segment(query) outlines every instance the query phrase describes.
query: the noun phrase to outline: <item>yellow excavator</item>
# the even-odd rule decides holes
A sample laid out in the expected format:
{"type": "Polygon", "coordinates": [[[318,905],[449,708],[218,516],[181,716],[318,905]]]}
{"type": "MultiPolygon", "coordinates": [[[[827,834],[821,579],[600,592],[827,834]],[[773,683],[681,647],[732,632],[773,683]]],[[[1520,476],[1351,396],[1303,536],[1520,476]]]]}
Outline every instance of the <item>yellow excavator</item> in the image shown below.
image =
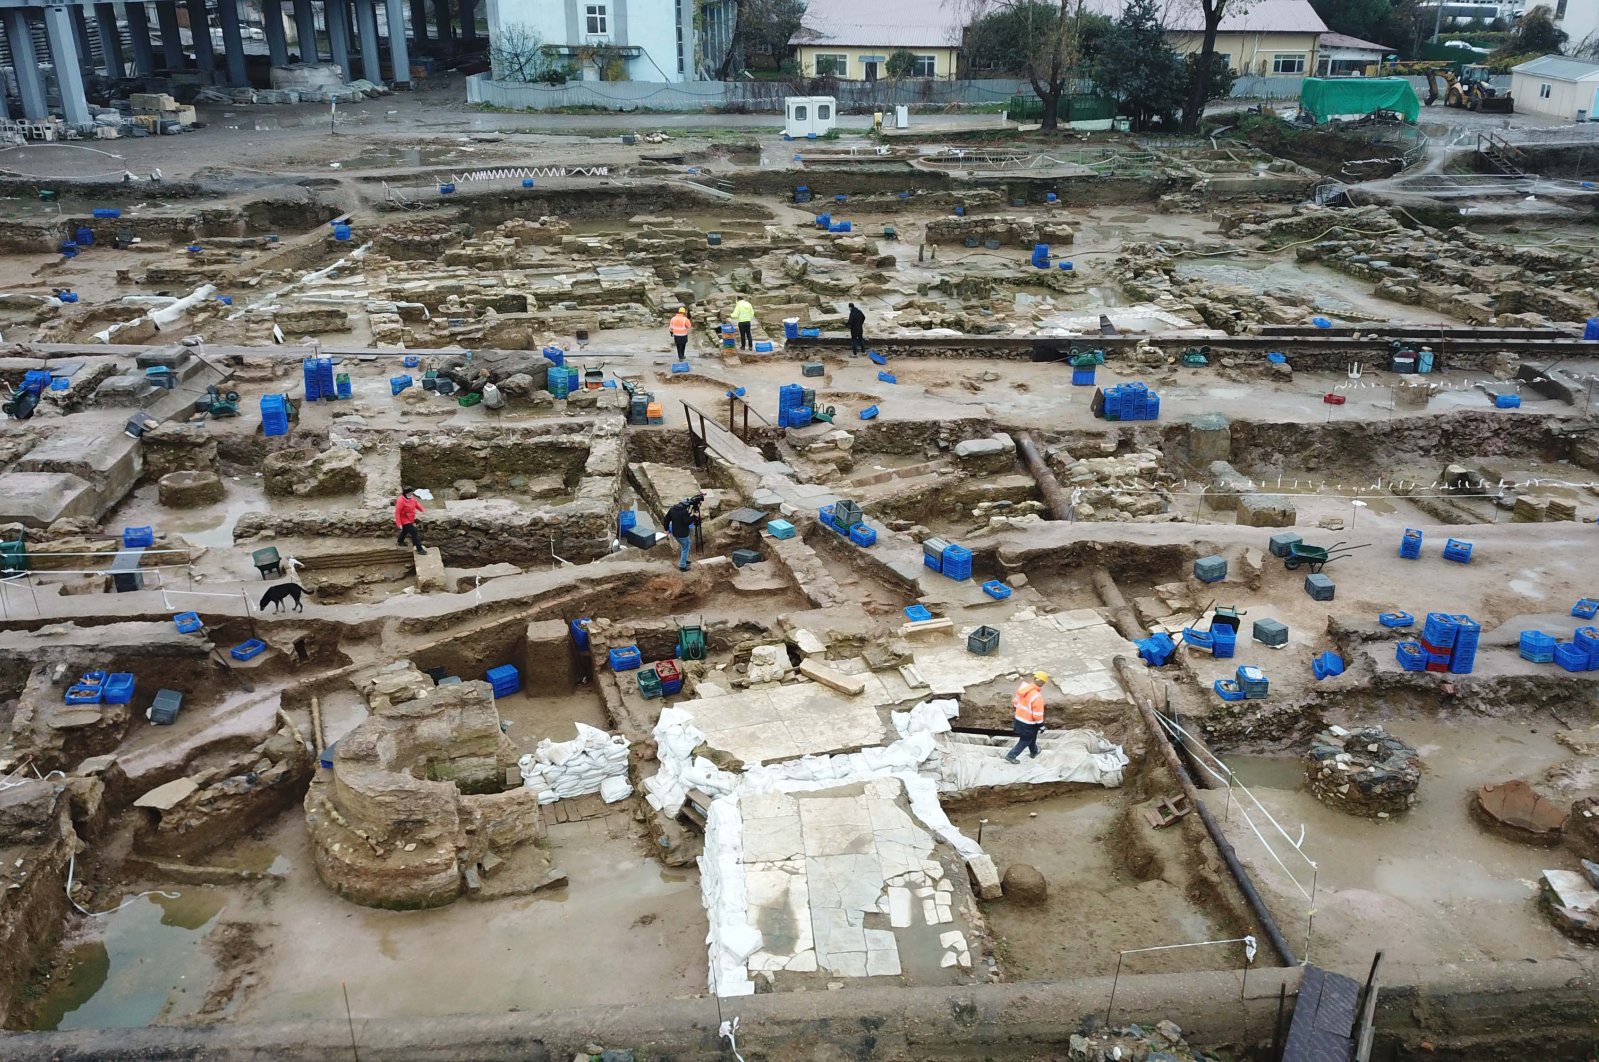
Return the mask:
{"type": "Polygon", "coordinates": [[[1429,106],[1442,98],[1445,105],[1483,113],[1514,113],[1513,97],[1507,92],[1501,93],[1489,83],[1489,72],[1482,65],[1461,65],[1443,66],[1414,63],[1391,64],[1387,72],[1393,74],[1416,74],[1425,76],[1428,82],[1428,95],[1424,102],[1429,106]]]}

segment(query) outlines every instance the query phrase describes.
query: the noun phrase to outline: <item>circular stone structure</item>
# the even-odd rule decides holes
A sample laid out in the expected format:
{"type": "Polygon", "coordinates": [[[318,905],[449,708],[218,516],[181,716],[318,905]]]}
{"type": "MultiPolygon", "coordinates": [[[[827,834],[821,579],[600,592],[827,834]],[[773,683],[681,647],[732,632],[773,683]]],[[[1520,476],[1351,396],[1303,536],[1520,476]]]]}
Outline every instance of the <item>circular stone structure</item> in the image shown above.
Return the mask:
{"type": "Polygon", "coordinates": [[[1484,785],[1474,793],[1471,804],[1472,811],[1479,820],[1497,832],[1516,840],[1535,845],[1550,846],[1560,843],[1569,814],[1567,809],[1541,796],[1524,780],[1516,779],[1507,782],[1484,785]]]}
{"type": "Polygon", "coordinates": [[[1323,803],[1355,815],[1384,818],[1406,811],[1414,805],[1421,774],[1416,750],[1379,727],[1366,727],[1348,731],[1333,729],[1323,732],[1314,739],[1307,755],[1307,784],[1314,796],[1323,803]]]}
{"type": "Polygon", "coordinates": [[[1002,893],[1005,898],[1024,905],[1041,905],[1047,900],[1047,883],[1040,871],[1028,864],[1011,864],[1005,869],[1002,880],[1002,893]]]}
{"type": "Polygon", "coordinates": [[[224,499],[225,489],[219,474],[210,470],[178,470],[162,476],[158,482],[158,498],[161,505],[174,508],[194,508],[219,502],[224,499]]]}

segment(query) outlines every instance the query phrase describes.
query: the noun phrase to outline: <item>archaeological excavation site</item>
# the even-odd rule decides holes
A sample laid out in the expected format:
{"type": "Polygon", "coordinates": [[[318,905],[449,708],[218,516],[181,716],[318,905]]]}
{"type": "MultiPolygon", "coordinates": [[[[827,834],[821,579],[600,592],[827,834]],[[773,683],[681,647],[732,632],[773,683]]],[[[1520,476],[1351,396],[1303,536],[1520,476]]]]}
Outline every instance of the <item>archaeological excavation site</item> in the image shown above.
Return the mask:
{"type": "Polygon", "coordinates": [[[243,105],[193,136],[193,159],[75,179],[72,146],[29,147],[55,179],[3,178],[0,277],[0,1058],[19,1059],[1043,1060],[1590,1059],[1599,1039],[1599,417],[1595,153],[1546,143],[1519,151],[1517,176],[1484,176],[1476,152],[1386,142],[1382,134],[1056,139],[925,129],[797,143],[752,128],[630,136],[413,134],[394,126],[253,140],[243,105]]]}

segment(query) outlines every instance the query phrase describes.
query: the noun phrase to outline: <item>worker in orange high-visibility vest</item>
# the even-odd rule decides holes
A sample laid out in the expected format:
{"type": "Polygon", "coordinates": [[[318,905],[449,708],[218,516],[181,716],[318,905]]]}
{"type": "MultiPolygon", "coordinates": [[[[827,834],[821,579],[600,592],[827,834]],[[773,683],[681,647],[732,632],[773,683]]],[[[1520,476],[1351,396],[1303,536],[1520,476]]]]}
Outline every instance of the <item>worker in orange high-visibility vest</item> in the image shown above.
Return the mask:
{"type": "Polygon", "coordinates": [[[1031,681],[1025,681],[1019,685],[1012,699],[1014,715],[1013,728],[1019,739],[1005,759],[1016,764],[1023,749],[1028,749],[1031,759],[1040,755],[1037,743],[1038,734],[1043,728],[1045,707],[1043,689],[1050,677],[1045,671],[1034,672],[1031,681]]]}
{"type": "Polygon", "coordinates": [[[686,345],[692,324],[686,308],[679,306],[676,315],[670,320],[669,329],[676,347],[677,358],[681,361],[685,356],[686,345]]]}

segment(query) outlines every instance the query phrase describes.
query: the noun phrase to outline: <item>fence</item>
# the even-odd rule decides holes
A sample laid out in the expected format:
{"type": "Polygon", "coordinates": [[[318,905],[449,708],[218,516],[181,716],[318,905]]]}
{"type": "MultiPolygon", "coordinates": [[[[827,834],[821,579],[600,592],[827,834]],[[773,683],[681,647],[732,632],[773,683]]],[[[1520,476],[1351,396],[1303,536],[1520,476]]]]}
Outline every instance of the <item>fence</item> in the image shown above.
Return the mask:
{"type": "MultiPolygon", "coordinates": [[[[761,81],[687,81],[683,82],[587,81],[550,86],[494,81],[487,72],[467,78],[468,101],[514,110],[546,110],[592,106],[612,111],[652,110],[673,111],[741,111],[781,114],[785,95],[834,95],[842,112],[864,113],[887,110],[898,104],[917,106],[976,106],[1006,103],[1013,94],[1034,95],[1029,82],[1017,79],[931,80],[915,79],[898,82],[830,81],[823,86],[761,81]]],[[[1290,99],[1298,97],[1301,78],[1293,76],[1250,76],[1237,78],[1232,97],[1256,99],[1290,99]]]]}

